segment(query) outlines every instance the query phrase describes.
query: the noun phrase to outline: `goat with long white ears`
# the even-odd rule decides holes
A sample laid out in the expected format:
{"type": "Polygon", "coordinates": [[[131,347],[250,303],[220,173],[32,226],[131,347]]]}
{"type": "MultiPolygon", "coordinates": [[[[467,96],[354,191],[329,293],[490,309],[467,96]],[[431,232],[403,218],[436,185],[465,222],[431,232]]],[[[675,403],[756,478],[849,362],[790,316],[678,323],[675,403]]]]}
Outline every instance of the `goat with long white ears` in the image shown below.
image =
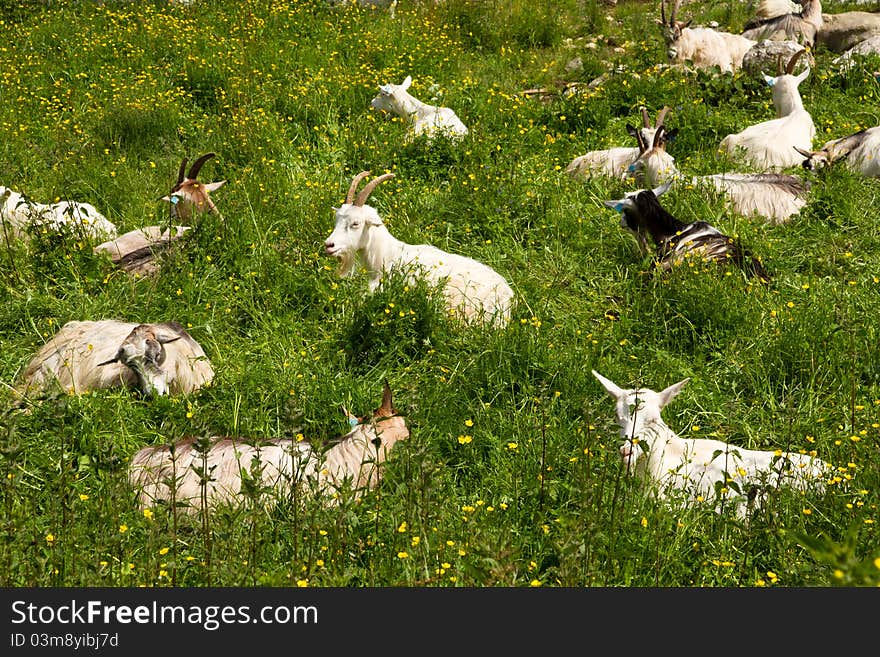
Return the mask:
{"type": "Polygon", "coordinates": [[[786,222],[806,205],[808,188],[802,179],[796,176],[778,173],[723,173],[686,177],[676,167],[674,157],[667,152],[665,139],[657,139],[650,147],[636,135],[642,154],[629,168],[638,183],[652,188],[673,180],[684,180],[697,187],[709,187],[722,194],[725,201],[733,211],[746,217],[761,216],[774,225],[786,222]]]}
{"type": "MultiPolygon", "coordinates": [[[[587,178],[597,175],[620,179],[625,179],[628,174],[628,168],[640,156],[640,149],[636,147],[611,147],[613,148],[590,151],[573,159],[566,168],[566,174],[576,178],[587,178]]],[[[642,127],[638,130],[627,123],[627,131],[632,134],[637,132],[645,142],[652,143],[670,108],[665,106],[659,111],[654,126],[645,107],[641,107],[642,121],[642,127]]]]}
{"type": "Polygon", "coordinates": [[[746,520],[751,502],[758,508],[765,502],[767,492],[783,487],[822,495],[834,468],[811,453],[801,453],[779,450],[758,450],[741,448],[720,440],[680,438],[662,419],[661,412],[680,392],[690,379],[686,378],[658,392],[647,388],[623,389],[594,370],[593,374],[615,401],[621,440],[620,456],[628,474],[633,474],[648,484],[659,499],[688,506],[703,501],[713,505],[719,513],[722,505],[732,508],[739,518],[746,520]]]}
{"type": "Polygon", "coordinates": [[[697,68],[707,69],[713,67],[719,67],[721,72],[733,72],[741,68],[744,54],[758,42],[741,35],[716,30],[706,27],[689,27],[691,21],[676,21],[681,0],[675,0],[668,19],[666,15],[666,0],[661,0],[661,19],[657,21],[661,27],[661,32],[667,47],[667,55],[670,60],[679,64],[690,62],[697,68]]]}
{"type": "Polygon", "coordinates": [[[752,165],[762,171],[779,169],[799,165],[801,161],[796,148],[810,150],[816,133],[814,122],[810,114],[804,107],[798,87],[809,76],[810,69],[806,68],[798,75],[792,74],[796,63],[805,49],[793,56],[786,65],[784,71],[780,61],[778,74],[775,78],[764,74],[764,79],[772,89],[772,98],[777,117],[748,127],[740,132],[728,135],[720,142],[719,149],[735,157],[741,156],[752,165]]]}
{"type": "Polygon", "coordinates": [[[643,255],[648,254],[648,238],[653,242],[656,266],[663,270],[668,270],[690,258],[697,258],[701,260],[736,264],[748,275],[757,277],[766,283],[771,278],[760,261],[734,238],[724,234],[706,221],[698,221],[688,224],[679,220],[660,205],[658,198],[670,188],[672,181],[667,182],[652,190],[638,190],[629,192],[621,199],[604,201],[605,205],[621,213],[620,225],[635,236],[643,255]]]}
{"type": "Polygon", "coordinates": [[[805,169],[814,170],[829,166],[837,161],[843,160],[845,164],[850,170],[858,172],[867,177],[880,178],[880,126],[861,130],[853,134],[826,142],[818,151],[796,150],[806,158],[801,164],[805,169]]]}
{"type": "Polygon", "coordinates": [[[196,437],[183,438],[173,444],[145,447],[134,454],[129,467],[129,482],[137,492],[137,501],[141,510],[172,502],[187,516],[202,511],[204,499],[210,512],[222,504],[239,504],[243,499],[243,482],[250,477],[256,479],[263,491],[269,492],[266,506],[295,494],[314,495],[326,506],[337,505],[343,489],[351,489],[355,498],[376,487],[382,478],[384,465],[396,443],[409,437],[405,419],[394,407],[391,390],[386,381],[381,405],[368,416],[356,417],[343,408],[351,429],[348,433],[332,441],[328,449],[322,449],[308,441],[286,438],[261,441],[243,438],[215,437],[202,450],[196,437]]]}
{"type": "Polygon", "coordinates": [[[411,278],[423,278],[434,284],[442,285],[447,310],[468,322],[485,323],[500,327],[509,323],[514,295],[512,288],[500,274],[483,263],[465,256],[449,253],[429,244],[412,245],[401,241],[391,235],[375,208],[364,203],[378,184],[394,177],[394,173],[386,173],[370,180],[356,196],[357,186],[371,172],[363,171],[353,178],[344,205],[335,209],[335,228],[325,242],[326,253],[339,261],[338,275],[345,277],[353,275],[357,261],[361,262],[368,272],[370,292],[379,288],[384,275],[396,270],[411,278]]]}
{"type": "Polygon", "coordinates": [[[91,390],[121,387],[135,387],[148,397],[192,392],[209,383],[214,378],[214,372],[203,349],[180,324],[173,322],[139,324],[114,320],[68,321],[34,356],[24,371],[19,389],[22,394],[57,389],[72,394],[81,394],[91,390]]]}
{"type": "Polygon", "coordinates": [[[397,115],[407,124],[408,130],[405,141],[410,142],[415,138],[423,135],[430,139],[438,135],[453,139],[460,139],[468,134],[468,129],[452,109],[428,104],[417,99],[408,92],[412,82],[411,76],[407,76],[401,84],[385,84],[380,86],[378,95],[371,100],[371,107],[376,110],[397,115]]]}

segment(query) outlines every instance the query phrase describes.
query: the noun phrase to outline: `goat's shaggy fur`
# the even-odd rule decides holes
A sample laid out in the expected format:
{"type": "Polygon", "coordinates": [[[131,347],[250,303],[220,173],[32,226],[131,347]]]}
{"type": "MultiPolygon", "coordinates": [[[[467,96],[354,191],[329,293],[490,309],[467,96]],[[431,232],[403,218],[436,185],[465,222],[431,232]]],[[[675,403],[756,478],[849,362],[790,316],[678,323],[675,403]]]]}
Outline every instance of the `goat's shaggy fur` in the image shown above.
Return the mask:
{"type": "Polygon", "coordinates": [[[709,187],[721,194],[732,211],[747,217],[760,216],[775,225],[786,222],[806,205],[808,187],[801,178],[791,175],[776,173],[724,173],[686,177],[676,167],[674,158],[667,152],[664,140],[658,140],[649,149],[640,141],[640,147],[643,151],[630,170],[639,184],[653,188],[673,180],[683,180],[697,187],[709,187]]]}
{"type": "Polygon", "coordinates": [[[752,125],[737,133],[727,135],[720,143],[719,149],[735,157],[741,157],[761,171],[776,170],[800,164],[801,160],[795,148],[810,150],[816,133],[812,117],[804,107],[798,88],[810,73],[809,67],[796,76],[792,74],[795,65],[803,50],[790,59],[783,73],[781,69],[776,77],[763,76],[772,89],[772,96],[777,118],[752,125]]]}
{"type": "Polygon", "coordinates": [[[734,72],[741,67],[744,55],[757,41],[741,35],[716,30],[706,27],[689,27],[690,20],[683,22],[675,19],[682,0],[675,0],[668,21],[665,12],[665,0],[661,0],[661,18],[660,23],[662,35],[667,46],[667,55],[670,61],[680,64],[690,63],[697,68],[719,67],[721,72],[734,72]]]}
{"type": "Polygon", "coordinates": [[[805,169],[813,170],[828,166],[837,161],[842,160],[849,169],[858,172],[867,177],[880,178],[880,126],[859,131],[850,135],[828,141],[817,151],[798,150],[806,158],[802,164],[805,169]]]}
{"type": "Polygon", "coordinates": [[[129,469],[129,482],[136,491],[138,506],[143,509],[173,502],[185,514],[195,514],[203,508],[203,500],[207,502],[207,509],[212,510],[223,504],[240,504],[243,500],[243,481],[256,480],[271,502],[301,494],[315,494],[325,505],[337,504],[342,489],[353,489],[355,498],[378,485],[381,479],[383,466],[396,442],[410,437],[405,420],[394,408],[390,389],[386,382],[381,406],[367,417],[357,418],[346,412],[351,428],[351,432],[333,441],[326,450],[305,440],[287,439],[256,440],[243,438],[213,437],[203,448],[195,437],[184,438],[172,444],[144,447],[133,456],[129,469]]]}
{"type": "Polygon", "coordinates": [[[57,388],[70,394],[80,394],[92,390],[119,387],[135,387],[148,397],[192,392],[211,381],[215,373],[202,348],[179,323],[139,324],[110,319],[97,321],[69,321],[35,355],[23,373],[20,391],[25,394],[37,391],[50,391],[57,388]]]}
{"type": "Polygon", "coordinates": [[[818,31],[823,27],[823,14],[820,0],[802,0],[800,12],[776,13],[776,10],[768,11],[766,3],[762,8],[759,4],[759,11],[744,27],[743,36],[757,41],[766,40],[777,40],[781,41],[792,40],[811,48],[815,45],[818,31]],[[775,15],[766,16],[771,13],[775,15]]]}
{"type": "Polygon", "coordinates": [[[770,277],[759,260],[733,238],[724,234],[706,221],[698,221],[688,224],[677,219],[660,205],[658,197],[667,191],[671,185],[671,181],[653,190],[639,190],[627,193],[622,199],[605,201],[605,205],[621,213],[621,227],[631,231],[636,238],[644,255],[648,252],[648,237],[654,243],[656,266],[665,271],[693,256],[702,260],[736,264],[748,274],[769,282],[770,277]]]}
{"type": "Polygon", "coordinates": [[[90,203],[63,200],[50,204],[37,203],[28,199],[22,194],[6,187],[0,186],[0,198],[3,202],[0,206],[0,239],[8,238],[21,239],[26,238],[29,230],[45,230],[58,231],[68,227],[75,232],[90,240],[103,240],[113,238],[117,235],[117,228],[90,203]]]}
{"type": "Polygon", "coordinates": [[[394,176],[390,173],[372,179],[355,198],[356,185],[370,173],[366,170],[355,177],[349,189],[346,203],[335,209],[335,228],[325,243],[326,254],[339,260],[339,276],[346,277],[353,275],[358,261],[365,267],[369,276],[370,291],[377,290],[384,276],[394,270],[408,277],[419,277],[442,287],[447,310],[468,322],[487,323],[500,327],[506,325],[510,318],[514,296],[512,288],[500,274],[483,263],[468,257],[447,252],[428,244],[413,245],[400,241],[391,235],[375,208],[363,204],[377,184],[394,176]]]}
{"type": "Polygon", "coordinates": [[[821,494],[834,468],[812,454],[778,450],[757,450],[738,447],[720,440],[680,438],[661,418],[661,410],[678,395],[689,379],[685,379],[659,392],[645,388],[623,389],[594,370],[593,374],[616,402],[616,416],[622,441],[620,455],[628,474],[633,474],[648,484],[659,499],[672,503],[682,503],[686,506],[704,500],[721,512],[722,507],[733,508],[736,515],[742,519],[747,517],[750,503],[760,507],[765,501],[767,492],[782,487],[821,494]]]}
{"type": "Polygon", "coordinates": [[[468,134],[468,129],[454,111],[450,108],[431,105],[415,98],[407,91],[413,82],[411,76],[407,76],[401,84],[385,84],[380,86],[378,95],[371,101],[371,107],[376,110],[397,115],[407,123],[408,131],[405,142],[423,135],[430,139],[438,135],[458,140],[468,134]]]}
{"type": "Polygon", "coordinates": [[[148,226],[126,233],[113,240],[104,242],[94,248],[94,253],[104,253],[110,256],[111,261],[117,266],[133,275],[146,276],[156,273],[160,267],[157,256],[167,250],[169,246],[181,238],[191,228],[187,226],[174,226],[173,229],[160,226],[148,226]]]}

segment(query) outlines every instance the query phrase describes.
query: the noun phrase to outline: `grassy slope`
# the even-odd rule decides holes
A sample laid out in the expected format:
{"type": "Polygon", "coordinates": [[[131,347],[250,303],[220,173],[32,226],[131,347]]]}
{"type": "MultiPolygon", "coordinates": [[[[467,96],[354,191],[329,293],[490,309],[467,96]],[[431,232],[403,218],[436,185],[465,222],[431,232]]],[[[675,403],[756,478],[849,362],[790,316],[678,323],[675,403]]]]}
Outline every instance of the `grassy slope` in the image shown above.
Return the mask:
{"type": "MultiPolygon", "coordinates": [[[[585,184],[565,177],[565,164],[589,149],[629,144],[624,125],[640,121],[638,106],[673,108],[666,123],[681,130],[670,150],[687,173],[709,173],[736,167],[713,150],[721,137],[773,112],[767,87],[755,79],[656,70],[665,53],[649,2],[621,2],[613,9],[572,0],[536,9],[529,3],[400,3],[392,20],[384,11],[327,7],[323,2],[220,1],[186,8],[159,3],[33,3],[4,9],[3,27],[17,35],[0,50],[0,182],[41,201],[65,197],[92,202],[124,231],[165,220],[167,208],[156,200],[171,186],[181,157],[216,151],[200,178],[230,181],[213,196],[225,219],[208,218],[196,240],[153,280],[130,281],[77,239],[39,235],[33,248],[17,245],[0,253],[0,397],[10,409],[11,386],[34,352],[67,320],[116,316],[133,321],[182,321],[205,347],[218,373],[214,385],[191,397],[145,401],[124,390],[44,400],[27,414],[12,410],[1,416],[2,579],[7,585],[610,585],[715,586],[876,584],[880,373],[874,317],[880,274],[876,183],[837,168],[813,180],[811,204],[792,224],[773,228],[730,213],[695,189],[675,188],[663,202],[682,219],[705,218],[743,239],[775,275],[770,287],[756,286],[737,273],[685,268],[665,278],[654,276],[602,199],[618,198],[634,184],[598,179],[585,184]],[[360,414],[377,405],[386,376],[413,431],[409,442],[398,447],[379,491],[336,510],[285,505],[268,514],[246,509],[221,515],[207,528],[178,527],[166,511],[138,515],[124,480],[127,459],[137,448],[194,433],[326,439],[346,430],[339,403],[360,414]],[[842,483],[818,499],[782,493],[746,528],[705,508],[678,514],[643,498],[639,485],[620,476],[612,402],[590,374],[593,367],[619,383],[660,388],[689,375],[691,382],[665,415],[683,435],[720,437],[748,447],[812,449],[839,467],[842,483]],[[397,172],[371,198],[395,236],[478,257],[505,274],[520,298],[512,327],[495,333],[449,325],[427,292],[398,284],[366,300],[363,276],[340,281],[321,249],[352,176],[362,169],[397,172]],[[368,110],[378,84],[412,75],[414,96],[454,107],[472,132],[460,147],[400,147],[403,127],[368,110]],[[516,92],[560,80],[589,82],[612,65],[619,72],[591,93],[541,103],[516,92]],[[575,56],[583,58],[582,70],[565,70],[575,56]]],[[[874,61],[842,77],[829,69],[830,53],[817,51],[817,69],[800,88],[822,140],[878,124],[874,61]]],[[[695,3],[687,11],[736,31],[747,18],[743,5],[695,3]]]]}

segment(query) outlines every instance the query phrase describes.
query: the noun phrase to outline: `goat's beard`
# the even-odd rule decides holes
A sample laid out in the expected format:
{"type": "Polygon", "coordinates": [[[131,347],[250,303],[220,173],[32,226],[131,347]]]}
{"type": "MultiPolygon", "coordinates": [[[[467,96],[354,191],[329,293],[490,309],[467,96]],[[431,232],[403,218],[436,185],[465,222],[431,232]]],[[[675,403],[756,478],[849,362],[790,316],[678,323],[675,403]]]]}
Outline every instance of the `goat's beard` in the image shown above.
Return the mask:
{"type": "Polygon", "coordinates": [[[349,250],[345,250],[335,256],[338,262],[337,273],[340,278],[344,278],[351,277],[354,273],[356,261],[356,253],[349,250]]]}

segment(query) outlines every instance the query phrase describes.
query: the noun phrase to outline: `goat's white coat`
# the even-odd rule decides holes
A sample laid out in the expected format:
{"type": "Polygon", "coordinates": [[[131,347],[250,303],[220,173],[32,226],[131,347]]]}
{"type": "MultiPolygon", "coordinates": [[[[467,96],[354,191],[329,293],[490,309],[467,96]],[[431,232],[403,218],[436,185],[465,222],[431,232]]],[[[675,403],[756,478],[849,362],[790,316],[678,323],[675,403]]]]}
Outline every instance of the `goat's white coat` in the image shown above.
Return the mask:
{"type": "Polygon", "coordinates": [[[765,79],[772,89],[772,96],[777,118],[752,125],[737,133],[727,135],[720,143],[719,148],[735,157],[741,157],[761,171],[776,170],[801,164],[802,158],[794,148],[810,150],[816,133],[814,122],[810,114],[804,107],[798,88],[799,84],[808,76],[811,69],[807,68],[798,75],[782,74],[775,77],[764,75],[765,79]]]}
{"type": "Polygon", "coordinates": [[[407,142],[422,135],[431,138],[439,135],[458,140],[468,134],[468,128],[451,108],[432,105],[421,101],[412,96],[408,91],[413,79],[408,75],[400,85],[392,84],[380,85],[378,94],[371,102],[371,107],[376,110],[396,114],[408,124],[407,142]]]}
{"type": "Polygon", "coordinates": [[[616,416],[622,441],[620,456],[628,472],[647,482],[659,499],[688,505],[703,500],[715,505],[722,501],[742,519],[748,514],[748,497],[756,492],[755,505],[762,504],[765,496],[761,494],[764,489],[785,486],[797,490],[821,494],[833,470],[831,465],[814,456],[804,453],[747,449],[714,439],[685,439],[677,435],[661,417],[661,410],[678,395],[689,379],[685,379],[659,392],[648,389],[623,389],[594,370],[593,374],[616,402],[616,416]]]}
{"type": "Polygon", "coordinates": [[[204,486],[208,509],[214,509],[219,505],[241,502],[243,477],[259,472],[260,486],[272,491],[270,502],[294,494],[297,485],[304,494],[316,493],[327,506],[337,503],[341,488],[352,488],[356,498],[376,486],[381,479],[383,465],[396,442],[409,437],[404,417],[396,415],[390,400],[390,391],[386,389],[386,398],[372,416],[361,419],[348,415],[352,430],[338,439],[326,450],[318,449],[309,442],[292,439],[274,439],[262,441],[241,438],[213,437],[204,457],[196,448],[196,439],[191,437],[176,442],[171,450],[168,445],[144,447],[133,456],[129,469],[129,482],[137,492],[138,505],[142,510],[172,499],[172,482],[174,499],[185,514],[197,513],[202,507],[202,478],[195,469],[201,469],[209,479],[204,486]],[[259,470],[251,470],[256,461],[259,470]]]}
{"type": "Polygon", "coordinates": [[[7,230],[11,238],[20,239],[26,236],[29,227],[44,228],[48,230],[57,231],[67,226],[93,240],[113,239],[117,234],[117,227],[104,216],[90,203],[64,200],[49,204],[38,203],[27,199],[20,193],[6,187],[0,186],[0,196],[3,200],[0,210],[0,240],[7,230]]]}
{"type": "Polygon", "coordinates": [[[663,38],[667,46],[667,56],[669,60],[681,65],[691,62],[695,68],[704,68],[718,67],[721,72],[734,72],[741,67],[744,54],[757,42],[742,35],[716,30],[710,27],[689,27],[691,21],[680,21],[676,19],[681,0],[675,0],[667,20],[665,9],[665,0],[661,0],[661,19],[657,21],[660,25],[663,38]]]}
{"type": "Polygon", "coordinates": [[[26,393],[58,387],[69,394],[80,394],[92,390],[119,387],[136,387],[148,395],[190,393],[213,380],[214,372],[201,346],[177,323],[140,324],[109,319],[96,321],[69,321],[34,356],[22,375],[21,390],[26,393]]]}
{"type": "Polygon", "coordinates": [[[470,257],[447,252],[429,244],[412,245],[397,239],[389,232],[375,208],[368,205],[360,206],[349,202],[336,209],[334,230],[325,242],[326,254],[339,260],[339,275],[346,278],[353,275],[359,260],[368,272],[370,292],[375,291],[381,285],[384,275],[397,271],[411,279],[423,278],[435,285],[442,285],[446,306],[450,313],[458,314],[468,322],[487,323],[500,327],[509,322],[514,296],[514,292],[506,280],[492,268],[470,257]]]}

